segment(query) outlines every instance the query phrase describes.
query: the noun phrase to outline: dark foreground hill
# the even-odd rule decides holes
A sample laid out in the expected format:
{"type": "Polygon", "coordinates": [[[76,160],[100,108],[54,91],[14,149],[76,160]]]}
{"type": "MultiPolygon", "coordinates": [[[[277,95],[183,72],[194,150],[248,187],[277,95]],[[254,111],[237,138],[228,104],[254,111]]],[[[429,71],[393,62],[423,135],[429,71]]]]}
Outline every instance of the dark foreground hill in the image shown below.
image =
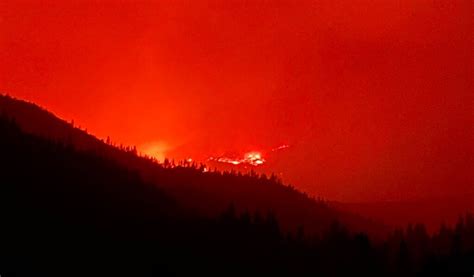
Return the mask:
{"type": "Polygon", "coordinates": [[[460,214],[468,212],[474,212],[474,194],[465,193],[455,197],[448,197],[424,199],[411,201],[376,202],[354,203],[331,202],[331,206],[344,210],[349,211],[369,217],[379,222],[383,222],[389,226],[399,227],[400,228],[411,223],[422,222],[426,227],[429,233],[436,232],[441,224],[450,226],[454,226],[460,214]]]}
{"type": "Polygon", "coordinates": [[[20,129],[27,133],[72,146],[75,150],[92,152],[104,158],[125,167],[138,173],[141,178],[147,182],[156,185],[174,199],[182,209],[200,215],[214,217],[222,213],[232,204],[238,212],[247,211],[252,214],[258,212],[265,214],[271,212],[276,216],[284,230],[294,232],[302,226],[307,234],[317,234],[329,228],[330,224],[336,220],[342,222],[352,230],[367,232],[373,236],[380,237],[386,234],[388,229],[383,225],[346,212],[340,212],[330,207],[324,202],[311,198],[291,187],[283,184],[276,178],[250,174],[242,175],[238,173],[224,172],[203,172],[202,168],[198,165],[183,164],[179,166],[169,164],[161,165],[150,159],[138,156],[134,148],[115,147],[60,119],[51,113],[34,104],[6,96],[0,96],[0,113],[15,120],[20,129]]]}
{"type": "MultiPolygon", "coordinates": [[[[191,214],[169,195],[155,184],[145,181],[137,172],[93,151],[77,150],[70,145],[24,133],[13,120],[0,117],[0,273],[4,276],[132,276],[202,275],[223,276],[261,275],[294,276],[303,275],[326,276],[412,276],[471,276],[474,271],[474,217],[468,215],[460,220],[455,229],[443,227],[435,236],[429,236],[422,225],[410,226],[405,230],[396,232],[383,242],[373,243],[366,234],[350,232],[344,225],[334,222],[317,236],[306,236],[302,229],[289,235],[280,228],[278,219],[271,213],[241,213],[231,206],[224,212],[214,217],[191,214]]],[[[197,174],[195,168],[163,168],[175,177],[188,170],[197,174]]]]}

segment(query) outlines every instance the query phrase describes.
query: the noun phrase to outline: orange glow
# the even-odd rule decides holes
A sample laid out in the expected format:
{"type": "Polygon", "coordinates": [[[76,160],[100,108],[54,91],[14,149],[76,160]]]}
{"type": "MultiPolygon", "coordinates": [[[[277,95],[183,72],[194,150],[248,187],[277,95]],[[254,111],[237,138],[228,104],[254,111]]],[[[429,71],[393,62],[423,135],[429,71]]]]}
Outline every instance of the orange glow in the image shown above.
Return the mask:
{"type": "Polygon", "coordinates": [[[272,149],[271,151],[273,152],[286,149],[289,148],[289,145],[285,144],[283,145],[281,145],[272,149]]]}
{"type": "Polygon", "coordinates": [[[245,159],[243,160],[247,163],[255,166],[263,164],[265,161],[262,157],[261,153],[257,152],[250,152],[245,154],[245,159]]]}
{"type": "Polygon", "coordinates": [[[38,103],[62,118],[87,128],[90,133],[104,139],[109,136],[117,144],[136,145],[140,151],[161,161],[166,157],[181,160],[191,157],[197,161],[205,161],[213,154],[216,161],[231,165],[258,166],[276,172],[283,172],[284,180],[309,193],[340,201],[380,201],[452,196],[461,192],[474,193],[474,135],[472,51],[472,0],[445,1],[375,0],[225,1],[205,0],[183,1],[116,1],[0,0],[0,92],[38,103]],[[260,158],[244,153],[250,149],[259,150],[260,158]],[[224,153],[229,149],[236,150],[237,155],[214,155],[224,153]]]}
{"type": "Polygon", "coordinates": [[[158,162],[162,162],[165,160],[167,151],[169,151],[170,147],[164,142],[160,141],[156,141],[154,142],[147,143],[145,144],[140,146],[139,148],[140,152],[141,152],[146,155],[155,158],[158,162]]]}
{"type": "Polygon", "coordinates": [[[216,158],[212,157],[207,160],[211,161],[215,161],[221,163],[227,163],[235,165],[239,165],[241,164],[246,165],[257,166],[261,165],[265,163],[265,160],[260,152],[248,152],[242,157],[218,157],[216,158]]]}

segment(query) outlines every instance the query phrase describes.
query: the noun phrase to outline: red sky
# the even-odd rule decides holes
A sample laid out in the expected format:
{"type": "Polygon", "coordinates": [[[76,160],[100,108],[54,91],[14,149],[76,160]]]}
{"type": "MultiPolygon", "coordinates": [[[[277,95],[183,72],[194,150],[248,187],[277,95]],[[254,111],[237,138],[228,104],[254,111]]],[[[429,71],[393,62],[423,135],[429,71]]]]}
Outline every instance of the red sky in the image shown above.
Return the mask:
{"type": "Polygon", "coordinates": [[[138,146],[157,145],[167,150],[167,155],[202,157],[222,152],[268,149],[284,143],[292,146],[276,162],[275,171],[282,171],[285,180],[310,193],[341,201],[370,201],[424,198],[474,193],[474,115],[472,37],[472,1],[355,0],[285,1],[37,1],[1,0],[0,5],[0,91],[38,103],[65,119],[71,119],[102,139],[108,135],[115,141],[138,146]]]}

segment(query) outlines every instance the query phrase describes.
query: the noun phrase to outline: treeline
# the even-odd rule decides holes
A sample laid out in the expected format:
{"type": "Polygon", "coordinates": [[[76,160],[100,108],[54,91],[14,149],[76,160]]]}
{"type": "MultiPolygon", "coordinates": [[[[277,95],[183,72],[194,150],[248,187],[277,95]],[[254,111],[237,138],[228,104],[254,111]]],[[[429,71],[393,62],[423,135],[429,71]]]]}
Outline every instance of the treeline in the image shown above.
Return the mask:
{"type": "MultiPolygon", "coordinates": [[[[24,134],[12,120],[0,117],[0,223],[0,275],[5,276],[100,276],[125,275],[129,276],[196,275],[240,276],[245,275],[312,276],[453,276],[458,275],[471,276],[474,272],[474,220],[472,215],[463,216],[454,228],[442,227],[435,235],[429,235],[422,225],[408,226],[406,230],[395,231],[387,240],[374,242],[367,234],[354,232],[336,221],[319,233],[308,232],[304,224],[291,233],[283,227],[273,212],[243,211],[228,202],[226,212],[214,217],[205,217],[188,213],[174,198],[152,183],[143,180],[140,174],[94,152],[78,151],[71,146],[24,134]]],[[[204,176],[197,168],[176,166],[162,169],[168,174],[160,174],[161,178],[185,178],[182,180],[160,180],[176,184],[192,181],[193,176],[204,176]]],[[[227,177],[232,184],[263,182],[273,182],[268,178],[214,172],[227,177]]],[[[199,198],[198,194],[189,197],[199,198]]]]}
{"type": "Polygon", "coordinates": [[[245,174],[230,170],[224,171],[209,168],[205,170],[203,166],[185,161],[178,162],[170,161],[160,164],[156,162],[153,158],[140,155],[134,147],[117,146],[110,139],[100,140],[69,123],[58,118],[51,113],[35,104],[6,96],[0,96],[0,112],[15,120],[17,124],[23,132],[76,149],[77,151],[91,153],[103,159],[137,173],[144,182],[157,186],[177,202],[181,208],[200,216],[215,217],[219,215],[228,207],[229,203],[234,203],[237,211],[272,211],[277,217],[282,228],[286,231],[295,231],[300,225],[304,225],[307,233],[317,233],[328,227],[336,219],[340,220],[352,230],[368,232],[373,236],[386,233],[386,228],[382,224],[350,214],[335,210],[319,198],[313,198],[291,186],[283,183],[274,175],[265,176],[251,171],[245,174]]]}

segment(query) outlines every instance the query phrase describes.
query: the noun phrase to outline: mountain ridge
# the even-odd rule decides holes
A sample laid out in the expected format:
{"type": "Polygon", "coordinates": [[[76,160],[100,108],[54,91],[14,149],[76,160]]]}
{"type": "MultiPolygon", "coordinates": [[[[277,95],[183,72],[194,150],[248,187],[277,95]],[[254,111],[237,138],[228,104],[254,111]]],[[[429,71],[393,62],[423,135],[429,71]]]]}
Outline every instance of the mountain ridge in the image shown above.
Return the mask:
{"type": "Polygon", "coordinates": [[[294,231],[303,226],[308,233],[319,233],[328,227],[332,222],[339,220],[355,232],[364,231],[375,236],[380,236],[386,233],[387,229],[384,225],[351,213],[336,210],[325,203],[314,199],[292,187],[286,186],[278,180],[260,176],[242,175],[225,172],[212,172],[202,173],[199,169],[186,166],[179,166],[168,168],[148,158],[139,156],[133,148],[119,149],[62,120],[49,111],[33,103],[3,95],[0,99],[0,113],[13,118],[22,131],[48,139],[72,145],[78,150],[93,152],[117,162],[121,165],[138,172],[145,181],[155,184],[171,196],[187,211],[211,217],[216,216],[224,211],[232,204],[240,212],[251,212],[275,213],[284,229],[290,231],[294,231]]]}

